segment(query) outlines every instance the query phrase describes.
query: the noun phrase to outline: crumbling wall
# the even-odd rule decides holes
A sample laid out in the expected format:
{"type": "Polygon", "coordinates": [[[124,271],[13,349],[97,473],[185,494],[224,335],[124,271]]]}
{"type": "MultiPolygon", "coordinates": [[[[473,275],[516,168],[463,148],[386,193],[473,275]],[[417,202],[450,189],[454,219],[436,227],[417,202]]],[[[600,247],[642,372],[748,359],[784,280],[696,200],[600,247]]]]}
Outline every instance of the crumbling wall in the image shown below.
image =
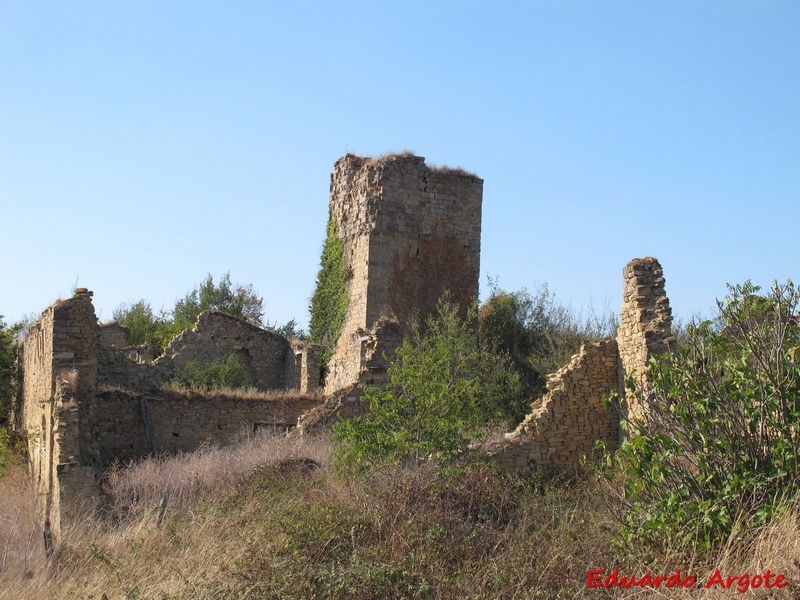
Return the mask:
{"type": "Polygon", "coordinates": [[[368,330],[359,330],[352,335],[350,339],[360,366],[356,382],[333,393],[328,395],[324,403],[306,414],[302,415],[298,421],[298,428],[302,434],[321,426],[329,426],[340,418],[348,419],[365,414],[369,409],[367,402],[362,399],[364,394],[364,385],[386,385],[389,381],[388,368],[396,358],[397,350],[402,344],[403,333],[398,323],[384,317],[379,320],[368,330]]]}
{"type": "Polygon", "coordinates": [[[140,393],[112,388],[102,388],[94,397],[88,408],[90,418],[91,464],[98,469],[105,469],[115,460],[125,461],[155,453],[189,452],[207,443],[228,443],[237,436],[265,428],[287,431],[296,425],[299,416],[320,404],[319,396],[298,394],[276,396],[272,398],[252,397],[245,395],[204,394],[162,391],[158,394],[140,393]]]}
{"type": "Polygon", "coordinates": [[[50,522],[54,531],[59,531],[62,517],[80,509],[84,502],[94,500],[97,495],[93,472],[84,468],[82,460],[87,450],[86,438],[80,434],[87,426],[80,409],[93,397],[96,382],[96,358],[97,323],[89,290],[78,288],[73,298],[58,301],[43,312],[39,320],[31,326],[20,345],[20,362],[22,381],[20,399],[13,409],[12,422],[17,430],[27,436],[29,441],[28,456],[32,475],[36,482],[46,521],[50,522]]]}
{"type": "Polygon", "coordinates": [[[291,387],[298,390],[303,393],[315,391],[319,388],[320,374],[320,365],[322,349],[319,345],[311,344],[297,340],[290,341],[294,357],[293,367],[291,361],[287,361],[287,373],[286,377],[287,383],[294,382],[291,387]]]}
{"type": "Polygon", "coordinates": [[[63,519],[77,514],[98,499],[97,475],[115,459],[126,460],[156,452],[190,451],[207,442],[227,442],[244,428],[251,431],[259,427],[292,427],[300,415],[321,402],[315,394],[268,398],[237,394],[228,396],[188,394],[165,391],[157,387],[190,360],[201,366],[233,354],[241,358],[256,385],[265,388],[300,388],[312,392],[318,385],[319,347],[300,343],[291,344],[287,339],[219,312],[202,312],[195,330],[183,333],[170,344],[164,356],[154,363],[142,360],[137,349],[130,347],[127,329],[117,326],[98,327],[90,292],[80,287],[73,298],[56,302],[30,328],[20,346],[21,394],[12,408],[11,422],[15,428],[29,439],[29,459],[45,517],[55,535],[60,532],[63,519]],[[124,391],[110,384],[137,391],[124,391]]]}
{"type": "Polygon", "coordinates": [[[504,440],[491,445],[484,450],[501,464],[525,470],[539,468],[567,468],[579,464],[581,457],[595,454],[595,441],[604,441],[609,448],[615,448],[619,440],[619,416],[615,406],[607,407],[603,401],[605,396],[617,387],[618,357],[616,340],[610,339],[593,344],[584,344],[579,353],[573,357],[570,363],[548,378],[548,392],[533,404],[533,410],[512,433],[506,435],[504,440]]]}
{"type": "Polygon", "coordinates": [[[623,269],[624,286],[623,291],[623,301],[617,338],[620,358],[618,387],[623,398],[621,417],[626,418],[640,418],[644,416],[642,407],[637,398],[630,394],[625,395],[625,381],[632,377],[637,387],[645,393],[650,384],[647,371],[650,358],[667,352],[674,339],[671,332],[672,315],[664,284],[663,269],[656,258],[648,257],[630,261],[623,269]]]}
{"type": "Polygon", "coordinates": [[[412,307],[424,316],[432,310],[445,288],[451,289],[451,300],[466,308],[478,294],[482,191],[483,180],[462,171],[432,169],[425,165],[424,158],[403,154],[373,159],[347,155],[336,162],[331,179],[330,206],[345,247],[345,258],[349,271],[348,288],[349,303],[342,331],[330,363],[325,388],[330,392],[358,381],[362,372],[360,331],[367,330],[382,317],[404,318],[412,307]]]}
{"type": "Polygon", "coordinates": [[[102,346],[113,346],[119,349],[127,348],[131,346],[131,336],[130,329],[115,322],[98,325],[98,343],[102,346]]]}
{"type": "Polygon", "coordinates": [[[173,339],[160,357],[151,362],[142,356],[138,348],[111,346],[107,341],[122,341],[123,337],[112,329],[101,337],[98,380],[101,385],[141,391],[157,388],[175,377],[177,372],[191,362],[202,368],[233,355],[242,363],[254,387],[260,390],[299,389],[303,391],[312,391],[318,388],[319,374],[319,348],[310,344],[292,344],[286,338],[219,311],[203,311],[193,329],[184,331],[173,339]]]}

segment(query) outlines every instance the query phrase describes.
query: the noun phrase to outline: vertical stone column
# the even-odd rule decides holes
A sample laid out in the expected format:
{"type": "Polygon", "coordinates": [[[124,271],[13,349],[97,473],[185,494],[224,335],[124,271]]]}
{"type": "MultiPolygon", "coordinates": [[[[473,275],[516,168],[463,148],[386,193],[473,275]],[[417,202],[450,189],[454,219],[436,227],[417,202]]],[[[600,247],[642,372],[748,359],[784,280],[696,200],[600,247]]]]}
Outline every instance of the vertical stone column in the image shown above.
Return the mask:
{"type": "Polygon", "coordinates": [[[645,411],[639,399],[630,394],[625,397],[625,382],[629,377],[633,378],[642,395],[646,395],[650,385],[650,379],[647,372],[650,358],[667,352],[674,339],[671,332],[672,315],[664,285],[663,269],[656,258],[649,257],[631,260],[623,269],[624,284],[623,301],[617,338],[620,358],[619,379],[619,389],[624,398],[621,417],[629,419],[645,418],[645,411]]]}
{"type": "Polygon", "coordinates": [[[19,414],[15,416],[15,426],[31,438],[29,456],[43,509],[44,521],[48,522],[54,535],[59,535],[63,517],[78,513],[85,501],[92,501],[99,495],[93,471],[89,466],[89,410],[96,391],[97,363],[97,321],[91,300],[92,292],[79,287],[72,298],[57,302],[43,312],[41,318],[31,326],[21,346],[22,390],[19,414]]]}

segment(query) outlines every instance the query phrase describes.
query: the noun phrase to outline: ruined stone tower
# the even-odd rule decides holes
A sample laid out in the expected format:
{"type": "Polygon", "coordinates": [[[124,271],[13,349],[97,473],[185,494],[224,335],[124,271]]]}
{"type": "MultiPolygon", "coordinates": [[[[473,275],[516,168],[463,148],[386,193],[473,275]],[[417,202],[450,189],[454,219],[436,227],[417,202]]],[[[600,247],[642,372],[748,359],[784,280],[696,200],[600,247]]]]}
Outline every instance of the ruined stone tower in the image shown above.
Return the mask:
{"type": "Polygon", "coordinates": [[[383,317],[403,321],[417,313],[423,317],[432,310],[444,290],[449,289],[454,302],[465,308],[478,293],[482,195],[483,179],[458,169],[429,168],[423,158],[404,153],[373,159],[348,154],[335,163],[330,189],[330,207],[345,245],[345,256],[349,273],[348,285],[349,303],[342,332],[334,350],[325,387],[329,392],[362,380],[367,361],[368,331],[383,317]]]}
{"type": "Polygon", "coordinates": [[[622,417],[631,419],[644,417],[643,408],[637,399],[628,394],[627,399],[624,393],[626,380],[632,376],[639,389],[646,390],[649,385],[647,370],[648,363],[651,357],[666,353],[674,339],[671,332],[672,314],[664,284],[663,270],[658,260],[651,257],[631,260],[623,269],[624,286],[623,291],[623,301],[617,338],[620,356],[618,389],[625,400],[622,406],[623,412],[622,417]]]}

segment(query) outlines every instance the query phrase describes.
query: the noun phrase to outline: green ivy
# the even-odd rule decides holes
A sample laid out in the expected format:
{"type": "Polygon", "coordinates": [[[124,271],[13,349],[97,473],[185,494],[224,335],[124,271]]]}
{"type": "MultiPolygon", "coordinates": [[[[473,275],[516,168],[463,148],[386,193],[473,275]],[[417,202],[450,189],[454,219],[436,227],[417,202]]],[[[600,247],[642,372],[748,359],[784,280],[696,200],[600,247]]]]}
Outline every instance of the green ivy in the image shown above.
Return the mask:
{"type": "Polygon", "coordinates": [[[320,370],[321,381],[324,381],[328,363],[332,356],[335,344],[341,333],[348,306],[347,282],[348,270],[344,253],[344,242],[339,236],[335,218],[330,210],[326,231],[326,239],[322,250],[321,265],[317,278],[315,291],[310,302],[310,340],[322,346],[320,370]]]}

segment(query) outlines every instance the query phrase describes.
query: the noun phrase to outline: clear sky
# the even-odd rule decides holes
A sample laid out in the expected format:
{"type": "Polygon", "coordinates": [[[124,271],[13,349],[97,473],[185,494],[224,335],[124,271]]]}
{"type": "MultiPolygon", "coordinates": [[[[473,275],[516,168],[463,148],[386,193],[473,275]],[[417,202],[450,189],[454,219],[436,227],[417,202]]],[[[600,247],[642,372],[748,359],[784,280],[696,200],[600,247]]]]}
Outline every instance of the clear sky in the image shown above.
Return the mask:
{"type": "Polygon", "coordinates": [[[327,214],[329,179],[334,161],[347,152],[369,155],[411,149],[431,163],[465,167],[485,178],[480,288],[485,296],[488,275],[509,291],[545,283],[572,307],[620,308],[623,264],[635,257],[656,256],[663,264],[675,315],[708,314],[727,284],[750,279],[762,285],[800,275],[800,3],[772,1],[558,2],[389,2],[261,1],[217,2],[0,0],[0,313],[10,322],[42,309],[75,286],[91,288],[100,319],[108,319],[118,304],[145,298],[156,308],[169,307],[210,273],[216,278],[230,270],[233,282],[251,283],[264,298],[267,319],[307,321],[327,214]]]}

